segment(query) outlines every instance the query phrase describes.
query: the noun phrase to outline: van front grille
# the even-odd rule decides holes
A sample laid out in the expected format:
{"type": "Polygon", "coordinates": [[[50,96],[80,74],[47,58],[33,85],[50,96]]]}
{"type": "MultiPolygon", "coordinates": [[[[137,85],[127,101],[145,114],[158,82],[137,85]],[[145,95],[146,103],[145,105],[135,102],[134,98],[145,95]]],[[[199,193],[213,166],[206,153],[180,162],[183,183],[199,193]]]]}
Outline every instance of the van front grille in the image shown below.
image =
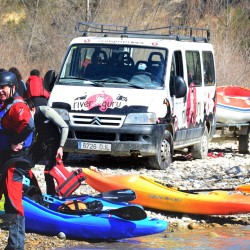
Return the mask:
{"type": "Polygon", "coordinates": [[[71,126],[79,126],[86,127],[93,126],[100,127],[104,127],[111,128],[109,127],[118,128],[122,126],[125,119],[125,116],[117,115],[118,116],[112,115],[104,115],[100,114],[96,115],[90,114],[70,113],[70,122],[71,126]]]}

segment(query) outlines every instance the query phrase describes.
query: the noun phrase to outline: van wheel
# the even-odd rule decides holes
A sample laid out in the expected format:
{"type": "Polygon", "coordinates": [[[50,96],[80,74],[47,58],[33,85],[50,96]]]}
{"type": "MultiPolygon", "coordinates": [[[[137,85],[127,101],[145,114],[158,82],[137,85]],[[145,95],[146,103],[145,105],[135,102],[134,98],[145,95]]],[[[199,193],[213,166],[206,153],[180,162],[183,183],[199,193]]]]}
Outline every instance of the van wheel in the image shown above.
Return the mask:
{"type": "Polygon", "coordinates": [[[191,153],[193,158],[196,159],[203,159],[207,158],[209,142],[209,136],[207,127],[205,127],[205,129],[200,141],[200,142],[191,147],[191,153]]]}
{"type": "Polygon", "coordinates": [[[148,157],[147,160],[148,166],[149,168],[163,170],[168,168],[172,162],[173,156],[173,139],[171,134],[167,131],[166,131],[161,141],[160,147],[158,148],[157,153],[155,156],[148,157]]]}

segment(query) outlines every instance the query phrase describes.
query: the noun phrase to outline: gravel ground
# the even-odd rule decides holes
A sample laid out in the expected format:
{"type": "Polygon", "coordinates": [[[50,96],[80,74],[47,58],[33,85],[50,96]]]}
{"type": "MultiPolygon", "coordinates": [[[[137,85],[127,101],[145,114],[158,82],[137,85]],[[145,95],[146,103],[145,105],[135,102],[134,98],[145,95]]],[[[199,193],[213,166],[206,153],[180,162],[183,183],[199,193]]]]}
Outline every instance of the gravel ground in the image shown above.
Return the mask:
{"type": "MultiPolygon", "coordinates": [[[[250,183],[250,154],[239,154],[237,142],[224,142],[223,144],[215,143],[210,143],[210,156],[204,160],[193,160],[188,154],[175,154],[174,161],[168,169],[163,171],[146,169],[144,165],[139,161],[137,162],[124,158],[101,157],[88,155],[87,156],[70,154],[64,165],[70,170],[76,168],[94,166],[98,168],[100,172],[111,174],[128,174],[133,173],[147,175],[178,187],[182,189],[215,188],[233,188],[241,184],[250,183]]],[[[166,220],[170,223],[170,227],[166,232],[166,234],[171,231],[182,230],[200,230],[210,227],[241,227],[246,225],[250,225],[250,214],[227,216],[205,216],[178,214],[152,211],[146,210],[149,216],[166,220]]],[[[51,249],[67,247],[88,244],[87,242],[61,239],[57,237],[48,237],[35,234],[27,233],[26,238],[25,249],[51,249]]],[[[44,165],[36,165],[33,170],[37,178],[43,192],[45,188],[43,178],[43,171],[44,165]]],[[[93,195],[98,193],[87,185],[83,184],[74,192],[77,194],[87,193],[93,195]]],[[[3,249],[6,243],[8,232],[3,229],[0,233],[0,248],[3,249]]]]}

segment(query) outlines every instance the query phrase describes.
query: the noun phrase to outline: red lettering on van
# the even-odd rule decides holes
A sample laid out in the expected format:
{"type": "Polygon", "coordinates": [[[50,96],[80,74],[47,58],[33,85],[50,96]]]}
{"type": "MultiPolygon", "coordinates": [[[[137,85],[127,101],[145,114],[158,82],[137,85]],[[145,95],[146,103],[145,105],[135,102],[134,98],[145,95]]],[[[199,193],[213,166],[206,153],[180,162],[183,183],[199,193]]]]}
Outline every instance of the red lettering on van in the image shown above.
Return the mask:
{"type": "Polygon", "coordinates": [[[187,107],[186,111],[187,119],[187,125],[195,125],[196,119],[196,88],[194,83],[191,83],[189,87],[187,102],[187,107]]]}

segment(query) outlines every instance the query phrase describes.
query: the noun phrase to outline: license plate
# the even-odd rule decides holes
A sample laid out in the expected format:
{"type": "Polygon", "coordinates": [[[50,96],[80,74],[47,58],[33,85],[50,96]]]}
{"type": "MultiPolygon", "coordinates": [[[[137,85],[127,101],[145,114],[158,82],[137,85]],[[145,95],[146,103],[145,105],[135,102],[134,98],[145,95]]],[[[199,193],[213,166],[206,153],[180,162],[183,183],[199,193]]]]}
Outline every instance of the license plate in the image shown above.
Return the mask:
{"type": "Polygon", "coordinates": [[[111,144],[98,143],[84,142],[78,142],[78,149],[92,150],[105,151],[111,151],[111,144]]]}

